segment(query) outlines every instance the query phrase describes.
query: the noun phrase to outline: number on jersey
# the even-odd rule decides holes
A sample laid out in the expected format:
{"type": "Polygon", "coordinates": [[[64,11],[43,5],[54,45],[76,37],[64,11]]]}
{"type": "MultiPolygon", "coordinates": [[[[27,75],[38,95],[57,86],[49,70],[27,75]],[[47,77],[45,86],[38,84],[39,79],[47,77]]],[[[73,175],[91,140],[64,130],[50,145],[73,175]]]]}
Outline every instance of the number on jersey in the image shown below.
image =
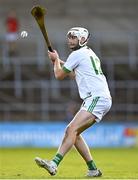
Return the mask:
{"type": "Polygon", "coordinates": [[[97,75],[102,74],[103,74],[101,67],[101,65],[100,61],[98,57],[94,57],[94,58],[91,56],[90,55],[91,62],[94,70],[97,75]]]}

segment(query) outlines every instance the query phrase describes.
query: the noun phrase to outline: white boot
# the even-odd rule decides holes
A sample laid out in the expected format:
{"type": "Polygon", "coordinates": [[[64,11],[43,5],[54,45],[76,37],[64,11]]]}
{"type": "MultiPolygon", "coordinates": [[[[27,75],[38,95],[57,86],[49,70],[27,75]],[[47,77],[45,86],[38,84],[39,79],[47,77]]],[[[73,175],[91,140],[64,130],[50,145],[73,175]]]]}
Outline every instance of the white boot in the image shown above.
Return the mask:
{"type": "Polygon", "coordinates": [[[44,160],[38,157],[36,157],[35,160],[36,164],[40,167],[46,169],[52,176],[55,175],[56,175],[57,171],[57,166],[55,162],[53,161],[44,160]]]}
{"type": "Polygon", "coordinates": [[[88,170],[87,175],[85,176],[90,177],[98,177],[102,176],[102,172],[98,169],[94,170],[88,170]]]}

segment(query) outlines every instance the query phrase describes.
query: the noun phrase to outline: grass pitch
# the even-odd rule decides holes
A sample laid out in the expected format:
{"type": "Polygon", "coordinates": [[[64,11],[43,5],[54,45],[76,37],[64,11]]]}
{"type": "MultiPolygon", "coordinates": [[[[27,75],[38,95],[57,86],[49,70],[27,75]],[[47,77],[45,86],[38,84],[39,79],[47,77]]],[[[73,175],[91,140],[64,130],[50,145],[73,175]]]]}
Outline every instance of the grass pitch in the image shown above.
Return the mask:
{"type": "MultiPolygon", "coordinates": [[[[8,149],[4,148],[0,150],[0,179],[84,179],[86,174],[87,168],[83,160],[79,155],[74,149],[66,155],[63,161],[59,167],[58,172],[56,176],[50,176],[44,169],[40,168],[36,165],[34,161],[34,157],[39,156],[43,158],[51,158],[56,154],[56,149],[52,149],[20,148],[16,148],[8,149]]],[[[91,151],[97,166],[103,171],[103,175],[100,179],[138,179],[138,148],[130,148],[100,149],[95,148],[91,151]]],[[[91,178],[86,178],[89,179],[91,178]]]]}

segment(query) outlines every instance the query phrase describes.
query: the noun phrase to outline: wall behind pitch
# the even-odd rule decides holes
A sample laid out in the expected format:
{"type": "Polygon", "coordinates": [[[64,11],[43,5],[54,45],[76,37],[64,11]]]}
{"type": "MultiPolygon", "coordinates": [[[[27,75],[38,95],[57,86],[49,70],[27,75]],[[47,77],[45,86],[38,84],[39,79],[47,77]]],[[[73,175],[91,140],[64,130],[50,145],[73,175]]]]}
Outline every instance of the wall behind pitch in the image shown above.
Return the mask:
{"type": "MultiPolygon", "coordinates": [[[[58,147],[62,139],[66,125],[65,123],[59,123],[61,122],[57,123],[0,123],[0,147],[58,147]]],[[[138,144],[138,124],[129,124],[103,123],[99,123],[90,128],[83,133],[83,136],[90,147],[125,147],[134,146],[134,145],[138,144]]]]}

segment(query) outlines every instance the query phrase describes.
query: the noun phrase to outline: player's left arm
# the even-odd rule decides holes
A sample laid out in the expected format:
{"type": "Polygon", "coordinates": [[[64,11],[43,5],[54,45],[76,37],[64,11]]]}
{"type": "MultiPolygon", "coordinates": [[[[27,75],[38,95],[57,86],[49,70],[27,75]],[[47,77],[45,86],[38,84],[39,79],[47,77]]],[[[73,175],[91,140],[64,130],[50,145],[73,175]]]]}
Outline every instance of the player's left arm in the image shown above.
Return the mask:
{"type": "Polygon", "coordinates": [[[65,78],[67,76],[68,76],[72,79],[76,78],[75,77],[75,75],[74,71],[70,71],[64,67],[65,62],[60,59],[58,54],[57,51],[54,50],[54,52],[48,52],[49,57],[53,63],[54,67],[54,72],[56,79],[61,80],[65,78]]]}
{"type": "Polygon", "coordinates": [[[57,58],[54,63],[54,72],[56,79],[61,80],[65,78],[67,76],[68,76],[72,79],[76,78],[75,77],[75,75],[74,71],[70,71],[64,67],[64,64],[65,62],[58,58],[57,58]]]}
{"type": "Polygon", "coordinates": [[[54,65],[54,72],[56,79],[61,80],[65,78],[65,77],[69,74],[65,72],[62,67],[64,63],[63,62],[61,59],[57,58],[56,60],[55,58],[54,65]]]}

